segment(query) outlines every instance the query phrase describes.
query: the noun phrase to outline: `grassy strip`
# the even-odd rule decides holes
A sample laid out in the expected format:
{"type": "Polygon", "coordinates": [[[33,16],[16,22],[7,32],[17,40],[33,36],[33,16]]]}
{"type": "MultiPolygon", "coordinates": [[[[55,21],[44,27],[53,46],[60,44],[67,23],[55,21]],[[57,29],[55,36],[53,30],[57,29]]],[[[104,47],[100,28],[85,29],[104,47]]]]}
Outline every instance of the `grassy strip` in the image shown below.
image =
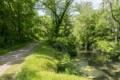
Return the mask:
{"type": "MultiPolygon", "coordinates": [[[[22,65],[22,70],[21,68],[20,72],[18,72],[17,76],[17,80],[72,80],[70,79],[75,80],[84,80],[84,78],[82,77],[74,76],[76,75],[61,74],[56,73],[57,71],[57,64],[58,60],[55,57],[56,53],[58,53],[58,51],[57,51],[50,46],[44,43],[45,44],[42,44],[34,51],[32,55],[28,56],[25,61],[22,65]]],[[[87,80],[86,78],[85,80],[87,80]]]]}
{"type": "Polygon", "coordinates": [[[0,55],[3,55],[10,51],[12,51],[20,48],[28,45],[29,44],[35,42],[33,41],[29,41],[29,42],[18,44],[15,45],[8,48],[3,49],[5,48],[0,48],[0,55]]]}

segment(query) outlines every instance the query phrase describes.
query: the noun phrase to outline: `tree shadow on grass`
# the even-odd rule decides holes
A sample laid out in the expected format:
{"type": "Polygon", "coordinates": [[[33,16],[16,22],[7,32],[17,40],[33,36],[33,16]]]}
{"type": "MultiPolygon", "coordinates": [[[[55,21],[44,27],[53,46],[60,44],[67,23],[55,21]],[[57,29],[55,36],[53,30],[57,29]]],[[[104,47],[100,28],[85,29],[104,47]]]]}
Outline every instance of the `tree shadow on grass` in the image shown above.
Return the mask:
{"type": "Polygon", "coordinates": [[[15,74],[2,74],[4,75],[0,76],[0,80],[15,80],[14,75],[15,74]]]}
{"type": "Polygon", "coordinates": [[[40,49],[38,46],[38,50],[35,51],[36,54],[41,55],[49,56],[50,57],[55,58],[55,53],[56,53],[58,52],[54,50],[51,46],[47,45],[42,45],[44,46],[40,46],[40,49]]]}

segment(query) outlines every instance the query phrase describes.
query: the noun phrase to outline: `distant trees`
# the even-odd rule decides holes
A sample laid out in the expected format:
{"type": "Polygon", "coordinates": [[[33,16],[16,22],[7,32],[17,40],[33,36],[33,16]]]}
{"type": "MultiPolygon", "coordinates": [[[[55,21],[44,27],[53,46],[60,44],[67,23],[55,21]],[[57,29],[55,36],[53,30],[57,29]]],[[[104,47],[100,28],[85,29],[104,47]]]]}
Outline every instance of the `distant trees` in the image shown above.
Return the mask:
{"type": "MultiPolygon", "coordinates": [[[[120,44],[119,45],[120,33],[119,25],[120,17],[120,13],[118,12],[120,8],[120,6],[116,3],[117,0],[109,1],[111,0],[107,0],[102,2],[103,6],[100,8],[96,10],[92,8],[92,4],[89,2],[81,2],[80,4],[76,4],[74,8],[76,9],[73,9],[79,13],[80,14],[77,14],[75,18],[73,31],[72,33],[75,38],[76,45],[76,49],[78,53],[81,51],[90,51],[97,52],[97,54],[95,55],[99,55],[100,58],[100,55],[105,57],[104,60],[108,61],[112,60],[110,58],[111,56],[115,58],[115,54],[117,60],[120,56],[119,53],[120,53],[119,49],[118,51],[120,44]],[[116,52],[117,51],[119,52],[116,52]]],[[[88,55],[92,53],[87,54],[88,55]]],[[[97,57],[99,56],[95,56],[97,57]]]]}
{"type": "Polygon", "coordinates": [[[76,4],[75,7],[75,11],[79,12],[80,13],[76,16],[75,20],[76,19],[74,24],[73,33],[74,37],[76,38],[76,42],[79,47],[78,48],[79,50],[80,48],[79,49],[80,46],[84,48],[84,49],[88,51],[88,49],[89,51],[91,46],[92,48],[92,43],[94,42],[95,30],[94,32],[96,23],[97,15],[96,17],[95,12],[92,7],[92,3],[88,2],[83,2],[80,4],[76,4]]]}

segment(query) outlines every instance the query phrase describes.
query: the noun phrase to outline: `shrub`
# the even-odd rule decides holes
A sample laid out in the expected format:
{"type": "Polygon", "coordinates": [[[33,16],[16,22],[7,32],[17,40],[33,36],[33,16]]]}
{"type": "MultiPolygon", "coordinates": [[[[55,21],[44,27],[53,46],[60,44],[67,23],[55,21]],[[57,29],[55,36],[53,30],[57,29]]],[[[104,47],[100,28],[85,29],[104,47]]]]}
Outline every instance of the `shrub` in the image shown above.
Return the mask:
{"type": "Polygon", "coordinates": [[[58,60],[62,60],[64,55],[65,55],[65,53],[59,52],[58,51],[55,55],[55,56],[58,60]]]}
{"type": "Polygon", "coordinates": [[[56,49],[60,51],[69,53],[71,57],[77,56],[77,53],[75,48],[75,44],[73,40],[69,37],[63,37],[65,38],[61,37],[57,37],[59,38],[56,38],[48,40],[49,44],[56,49]]]}
{"type": "Polygon", "coordinates": [[[72,64],[70,60],[69,55],[66,54],[62,57],[64,58],[60,60],[57,65],[58,67],[58,72],[64,72],[66,68],[70,67],[71,65],[72,67],[72,64]]]}
{"type": "Polygon", "coordinates": [[[97,42],[98,47],[96,47],[102,51],[102,52],[106,52],[109,53],[113,50],[115,46],[114,42],[102,41],[98,41],[100,42],[97,42]]]}
{"type": "Polygon", "coordinates": [[[113,61],[120,61],[120,48],[118,47],[114,49],[110,54],[110,59],[113,61]]]}
{"type": "Polygon", "coordinates": [[[96,41],[97,47],[94,51],[96,52],[94,56],[93,55],[92,59],[89,59],[89,62],[96,65],[100,65],[107,64],[111,62],[111,58],[109,57],[111,57],[111,53],[114,49],[115,45],[114,42],[102,41],[98,41],[97,43],[96,41]]]}
{"type": "Polygon", "coordinates": [[[79,75],[79,71],[73,64],[70,60],[69,54],[68,56],[66,53],[63,57],[63,59],[59,61],[57,65],[58,67],[58,72],[64,72],[62,73],[72,74],[79,75]]]}

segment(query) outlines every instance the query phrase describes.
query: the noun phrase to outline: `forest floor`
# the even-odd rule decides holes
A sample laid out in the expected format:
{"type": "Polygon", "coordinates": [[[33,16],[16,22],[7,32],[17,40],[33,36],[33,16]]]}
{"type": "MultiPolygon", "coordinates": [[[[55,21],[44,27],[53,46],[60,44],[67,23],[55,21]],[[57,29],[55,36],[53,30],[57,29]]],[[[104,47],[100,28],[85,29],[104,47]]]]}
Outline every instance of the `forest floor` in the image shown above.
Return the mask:
{"type": "Polygon", "coordinates": [[[7,54],[0,56],[0,76],[4,75],[2,74],[6,75],[10,73],[10,72],[13,73],[15,71],[19,70],[18,67],[19,69],[20,65],[25,59],[29,54],[31,54],[35,47],[39,45],[39,43],[33,43],[29,45],[20,49],[13,51],[7,53],[7,54]]]}

